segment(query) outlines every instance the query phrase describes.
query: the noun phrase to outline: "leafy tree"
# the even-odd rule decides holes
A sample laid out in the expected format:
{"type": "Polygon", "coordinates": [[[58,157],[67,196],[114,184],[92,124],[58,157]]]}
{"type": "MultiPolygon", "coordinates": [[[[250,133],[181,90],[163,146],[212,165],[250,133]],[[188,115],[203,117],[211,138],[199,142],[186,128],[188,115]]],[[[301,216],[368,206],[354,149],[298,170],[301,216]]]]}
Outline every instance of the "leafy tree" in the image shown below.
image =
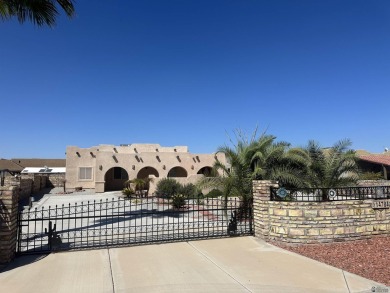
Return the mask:
{"type": "Polygon", "coordinates": [[[351,140],[346,139],[336,142],[331,148],[325,149],[321,148],[317,142],[310,140],[305,148],[306,153],[308,158],[308,162],[306,174],[307,187],[318,188],[328,188],[341,187],[355,185],[359,177],[359,169],[357,163],[357,157],[354,151],[349,148],[351,145],[351,140]]]}
{"type": "Polygon", "coordinates": [[[10,19],[16,17],[20,23],[24,23],[27,20],[39,26],[43,26],[46,25],[50,27],[53,27],[59,14],[59,7],[63,10],[68,17],[73,17],[75,13],[74,4],[74,0],[4,0],[0,0],[0,17],[3,19],[10,19]]]}

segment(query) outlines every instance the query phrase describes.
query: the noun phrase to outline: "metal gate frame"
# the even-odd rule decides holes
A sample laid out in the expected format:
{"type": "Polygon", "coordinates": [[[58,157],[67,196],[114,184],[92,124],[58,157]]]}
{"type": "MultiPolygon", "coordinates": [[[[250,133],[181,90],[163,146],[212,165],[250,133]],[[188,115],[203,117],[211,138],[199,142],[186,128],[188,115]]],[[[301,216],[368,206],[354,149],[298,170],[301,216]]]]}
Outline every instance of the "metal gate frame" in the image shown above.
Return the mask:
{"type": "Polygon", "coordinates": [[[80,203],[37,209],[32,209],[20,212],[18,216],[18,237],[17,254],[23,254],[46,253],[52,251],[129,245],[164,242],[181,241],[253,234],[253,218],[252,201],[244,202],[238,198],[187,198],[184,205],[178,208],[174,208],[171,199],[156,197],[119,199],[82,202],[80,203]]]}

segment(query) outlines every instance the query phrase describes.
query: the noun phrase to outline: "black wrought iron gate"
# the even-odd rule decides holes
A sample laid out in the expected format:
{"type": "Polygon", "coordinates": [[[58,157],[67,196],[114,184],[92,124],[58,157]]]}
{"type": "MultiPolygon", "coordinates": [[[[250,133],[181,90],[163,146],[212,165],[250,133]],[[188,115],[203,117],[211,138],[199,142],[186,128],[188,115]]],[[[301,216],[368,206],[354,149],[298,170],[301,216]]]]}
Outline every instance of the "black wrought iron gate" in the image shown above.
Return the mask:
{"type": "Polygon", "coordinates": [[[36,209],[20,212],[18,222],[19,227],[17,252],[21,254],[42,253],[54,250],[63,250],[138,244],[152,242],[175,241],[237,235],[252,235],[253,220],[251,203],[243,203],[239,198],[212,198],[200,199],[196,198],[186,199],[184,205],[179,208],[174,208],[171,200],[157,197],[103,200],[36,209]]]}

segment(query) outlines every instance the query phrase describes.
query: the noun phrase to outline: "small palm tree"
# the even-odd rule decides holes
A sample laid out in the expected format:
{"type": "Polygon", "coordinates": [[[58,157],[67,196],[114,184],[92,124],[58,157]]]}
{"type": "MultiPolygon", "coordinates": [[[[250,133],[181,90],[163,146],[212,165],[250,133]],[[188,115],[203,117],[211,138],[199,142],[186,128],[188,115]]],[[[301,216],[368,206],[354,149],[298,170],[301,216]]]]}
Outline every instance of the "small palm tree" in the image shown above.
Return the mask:
{"type": "Polygon", "coordinates": [[[153,182],[153,178],[150,178],[148,177],[143,179],[139,178],[135,178],[130,180],[128,180],[124,183],[129,187],[131,186],[131,183],[134,187],[134,190],[137,195],[142,196],[142,192],[143,190],[147,190],[146,196],[147,195],[150,187],[150,183],[153,182]]]}
{"type": "Polygon", "coordinates": [[[72,0],[4,0],[0,0],[0,17],[3,19],[9,19],[15,16],[21,24],[28,20],[39,26],[47,25],[51,27],[55,25],[57,16],[59,15],[58,6],[65,12],[68,17],[73,17],[75,13],[74,5],[72,0]]]}

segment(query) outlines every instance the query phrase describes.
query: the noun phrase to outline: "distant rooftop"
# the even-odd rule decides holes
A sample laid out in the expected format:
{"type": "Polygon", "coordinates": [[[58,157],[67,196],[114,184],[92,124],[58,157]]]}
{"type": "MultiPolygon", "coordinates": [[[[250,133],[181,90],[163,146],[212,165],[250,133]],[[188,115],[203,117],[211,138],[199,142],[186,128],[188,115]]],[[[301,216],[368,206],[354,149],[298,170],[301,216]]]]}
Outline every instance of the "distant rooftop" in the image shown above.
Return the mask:
{"type": "Polygon", "coordinates": [[[51,167],[66,167],[66,159],[50,159],[30,158],[12,158],[11,161],[23,167],[42,167],[46,166],[51,167]]]}

